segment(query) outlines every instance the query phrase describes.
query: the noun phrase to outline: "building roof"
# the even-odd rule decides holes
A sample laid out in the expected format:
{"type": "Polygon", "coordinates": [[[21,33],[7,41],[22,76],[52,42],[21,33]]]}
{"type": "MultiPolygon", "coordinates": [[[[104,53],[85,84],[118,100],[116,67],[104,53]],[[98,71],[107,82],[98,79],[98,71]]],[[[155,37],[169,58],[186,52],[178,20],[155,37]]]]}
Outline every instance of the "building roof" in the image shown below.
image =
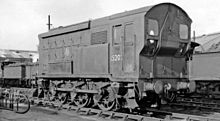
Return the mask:
{"type": "Polygon", "coordinates": [[[4,61],[8,59],[10,60],[17,59],[32,59],[35,63],[39,57],[39,55],[37,51],[33,51],[19,50],[14,50],[0,49],[0,60],[3,60],[4,61]]]}
{"type": "Polygon", "coordinates": [[[195,38],[195,41],[201,45],[195,49],[196,51],[203,52],[215,52],[220,51],[220,32],[216,32],[216,33],[207,34],[205,35],[199,36],[195,38]]]}

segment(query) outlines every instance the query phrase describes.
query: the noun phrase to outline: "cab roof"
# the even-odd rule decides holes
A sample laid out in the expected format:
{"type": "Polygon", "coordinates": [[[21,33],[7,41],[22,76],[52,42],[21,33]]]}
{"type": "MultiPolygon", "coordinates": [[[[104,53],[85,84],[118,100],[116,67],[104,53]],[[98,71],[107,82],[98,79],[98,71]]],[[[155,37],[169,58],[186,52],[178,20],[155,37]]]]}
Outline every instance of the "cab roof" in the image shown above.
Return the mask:
{"type": "Polygon", "coordinates": [[[166,5],[169,5],[174,6],[181,10],[190,20],[191,21],[192,21],[191,19],[185,11],[180,7],[175,4],[171,3],[161,3],[159,4],[153,5],[140,8],[123,12],[115,14],[109,16],[96,19],[83,22],[66,26],[62,26],[52,29],[48,32],[43,33],[39,35],[39,37],[46,38],[53,37],[51,36],[56,36],[69,33],[85,30],[90,29],[91,23],[91,22],[95,21],[104,20],[108,21],[109,20],[120,18],[136,14],[141,13],[145,13],[149,12],[152,8],[158,7],[166,5]]]}

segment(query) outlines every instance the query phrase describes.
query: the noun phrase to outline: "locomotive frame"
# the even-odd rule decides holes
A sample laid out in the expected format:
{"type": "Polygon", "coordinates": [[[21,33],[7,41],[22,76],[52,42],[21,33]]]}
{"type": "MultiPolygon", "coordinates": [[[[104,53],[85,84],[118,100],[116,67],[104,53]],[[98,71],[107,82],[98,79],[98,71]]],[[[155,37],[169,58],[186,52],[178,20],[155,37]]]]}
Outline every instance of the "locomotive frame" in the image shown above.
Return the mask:
{"type": "Polygon", "coordinates": [[[73,102],[80,107],[90,106],[92,104],[98,105],[103,110],[110,110],[116,107],[128,107],[132,108],[137,107],[158,107],[162,101],[173,101],[177,92],[183,90],[190,93],[195,87],[188,81],[187,56],[190,46],[190,32],[191,20],[185,11],[176,5],[171,3],[163,3],[157,5],[146,7],[117,14],[64,27],[60,27],[39,35],[40,44],[39,47],[39,78],[44,79],[37,84],[41,86],[39,95],[43,95],[51,100],[58,100],[62,103],[69,101],[73,102]]]}

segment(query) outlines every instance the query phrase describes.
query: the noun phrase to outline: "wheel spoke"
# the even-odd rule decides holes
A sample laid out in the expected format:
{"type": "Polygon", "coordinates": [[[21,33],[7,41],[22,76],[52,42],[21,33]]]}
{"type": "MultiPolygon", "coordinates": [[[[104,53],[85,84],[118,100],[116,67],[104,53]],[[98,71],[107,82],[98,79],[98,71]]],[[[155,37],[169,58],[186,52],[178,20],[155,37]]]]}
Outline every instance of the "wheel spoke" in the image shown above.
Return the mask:
{"type": "Polygon", "coordinates": [[[74,102],[76,106],[81,107],[85,107],[89,105],[90,104],[90,100],[91,100],[89,96],[87,95],[89,94],[77,94],[74,100],[72,101],[74,102]]]}
{"type": "Polygon", "coordinates": [[[58,92],[56,100],[58,103],[65,104],[67,102],[68,98],[67,93],[65,92],[58,92]]]}
{"type": "Polygon", "coordinates": [[[94,95],[94,102],[96,102],[98,106],[101,110],[107,111],[111,110],[115,107],[116,101],[115,96],[114,98],[114,93],[111,87],[106,87],[108,88],[102,91],[106,93],[94,95]]]}

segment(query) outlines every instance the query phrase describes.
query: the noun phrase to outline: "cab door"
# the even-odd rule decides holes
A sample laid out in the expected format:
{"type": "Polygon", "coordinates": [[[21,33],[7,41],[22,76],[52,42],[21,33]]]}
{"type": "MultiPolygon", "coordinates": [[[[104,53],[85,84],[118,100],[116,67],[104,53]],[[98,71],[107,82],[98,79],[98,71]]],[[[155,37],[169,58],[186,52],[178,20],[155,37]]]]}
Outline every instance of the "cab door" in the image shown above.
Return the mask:
{"type": "Polygon", "coordinates": [[[123,47],[123,72],[126,74],[132,74],[130,73],[134,72],[135,68],[135,44],[136,46],[135,41],[136,37],[134,31],[134,24],[132,23],[126,23],[124,26],[124,33],[125,37],[123,41],[124,41],[123,44],[124,44],[123,47]]]}
{"type": "Polygon", "coordinates": [[[116,25],[112,26],[112,44],[110,58],[111,69],[111,73],[113,77],[118,77],[122,76],[123,72],[122,74],[122,61],[123,57],[122,59],[123,49],[123,42],[124,38],[123,33],[124,33],[123,29],[123,25],[121,24],[116,25]]]}
{"type": "Polygon", "coordinates": [[[135,70],[135,46],[135,40],[136,38],[134,30],[134,25],[132,22],[128,22],[130,23],[127,23],[116,25],[112,27],[112,41],[111,60],[111,72],[114,78],[115,77],[131,76],[131,75],[135,70]]]}

